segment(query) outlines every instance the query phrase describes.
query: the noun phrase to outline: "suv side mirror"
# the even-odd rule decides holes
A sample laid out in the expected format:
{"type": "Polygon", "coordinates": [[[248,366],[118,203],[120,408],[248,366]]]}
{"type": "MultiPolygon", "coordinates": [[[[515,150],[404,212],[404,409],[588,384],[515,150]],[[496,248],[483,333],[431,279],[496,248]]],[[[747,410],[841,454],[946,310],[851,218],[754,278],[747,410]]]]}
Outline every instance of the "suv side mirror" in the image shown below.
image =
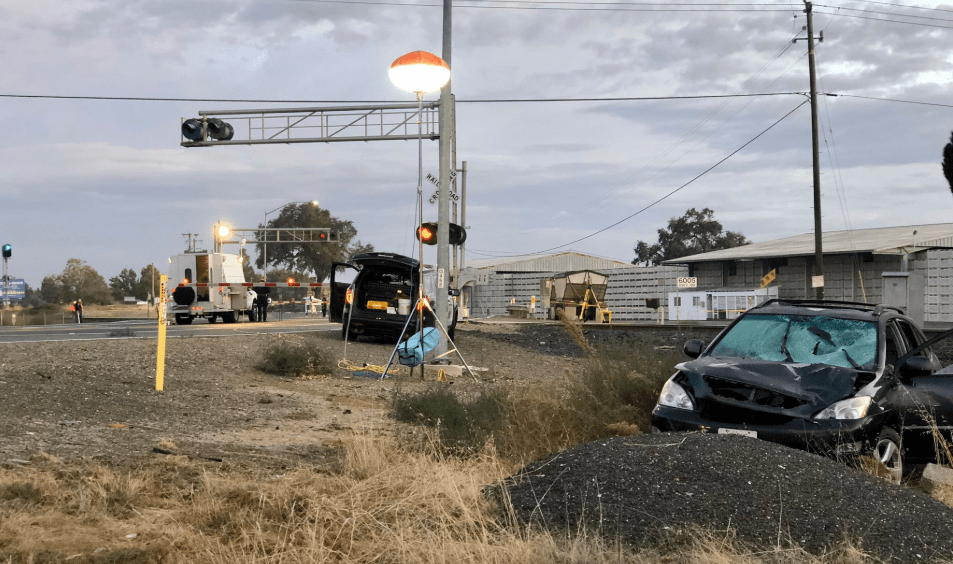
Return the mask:
{"type": "Polygon", "coordinates": [[[684,353],[691,358],[698,358],[705,347],[705,343],[701,340],[694,339],[687,342],[684,347],[684,353]]]}
{"type": "Polygon", "coordinates": [[[914,356],[907,359],[899,368],[899,375],[904,380],[919,376],[929,375],[933,373],[933,366],[929,358],[920,356],[914,356]]]}

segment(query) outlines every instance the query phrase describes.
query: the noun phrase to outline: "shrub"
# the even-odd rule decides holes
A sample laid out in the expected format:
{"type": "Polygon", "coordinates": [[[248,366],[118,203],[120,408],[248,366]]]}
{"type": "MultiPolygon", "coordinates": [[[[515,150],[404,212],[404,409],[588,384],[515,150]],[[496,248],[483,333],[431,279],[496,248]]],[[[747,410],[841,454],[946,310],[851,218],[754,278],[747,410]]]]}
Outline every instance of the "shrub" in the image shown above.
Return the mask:
{"type": "Polygon", "coordinates": [[[441,445],[447,452],[462,455],[472,454],[482,449],[492,436],[508,424],[510,405],[505,391],[497,387],[483,387],[473,399],[462,400],[446,385],[436,384],[419,393],[411,394],[395,393],[392,410],[393,417],[399,421],[436,428],[441,445]]]}
{"type": "Polygon", "coordinates": [[[328,374],[333,370],[334,364],[326,358],[325,354],[315,342],[306,341],[290,342],[284,339],[280,339],[275,343],[269,346],[264,353],[262,359],[256,366],[258,370],[273,375],[297,377],[314,374],[328,374]]]}

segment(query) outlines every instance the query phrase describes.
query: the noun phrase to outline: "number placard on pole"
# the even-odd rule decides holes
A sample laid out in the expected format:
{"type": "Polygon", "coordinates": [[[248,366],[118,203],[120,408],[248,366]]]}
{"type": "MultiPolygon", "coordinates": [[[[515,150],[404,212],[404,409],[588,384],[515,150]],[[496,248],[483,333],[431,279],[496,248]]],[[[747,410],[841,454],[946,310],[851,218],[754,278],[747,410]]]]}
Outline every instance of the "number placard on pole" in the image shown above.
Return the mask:
{"type": "Polygon", "coordinates": [[[156,379],[156,391],[163,391],[164,381],[165,348],[166,342],[166,312],[167,286],[168,276],[164,274],[160,276],[158,323],[157,356],[156,379]]]}
{"type": "Polygon", "coordinates": [[[677,288],[693,288],[697,287],[697,277],[677,277],[677,288]]]}

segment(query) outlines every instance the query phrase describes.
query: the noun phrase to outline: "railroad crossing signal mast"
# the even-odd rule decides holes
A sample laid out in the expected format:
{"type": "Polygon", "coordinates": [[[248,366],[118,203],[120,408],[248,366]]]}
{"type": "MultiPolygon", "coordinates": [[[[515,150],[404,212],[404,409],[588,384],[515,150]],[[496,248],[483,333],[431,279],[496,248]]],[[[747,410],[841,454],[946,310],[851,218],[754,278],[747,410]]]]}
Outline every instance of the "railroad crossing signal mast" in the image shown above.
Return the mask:
{"type": "MultiPolygon", "coordinates": [[[[182,119],[181,128],[181,146],[190,148],[226,145],[250,145],[395,140],[444,140],[441,131],[439,113],[442,102],[426,102],[412,103],[270,109],[200,111],[197,118],[182,119]]],[[[230,230],[235,234],[247,232],[246,243],[273,242],[286,237],[290,241],[328,242],[336,240],[337,234],[326,229],[323,230],[324,239],[318,239],[321,229],[289,229],[256,228],[230,230]]],[[[443,300],[436,300],[436,313],[445,325],[449,323],[449,310],[443,300]]],[[[438,223],[448,223],[446,230],[450,231],[448,215],[440,208],[438,223]]],[[[438,269],[448,273],[447,265],[440,266],[442,254],[438,248],[438,269]]],[[[440,189],[441,196],[448,190],[449,179],[440,189]]],[[[217,237],[218,245],[229,242],[226,237],[217,237]]],[[[444,135],[453,137],[452,131],[444,135]]]]}
{"type": "MultiPolygon", "coordinates": [[[[440,186],[438,208],[438,243],[437,264],[438,276],[443,277],[449,270],[449,207],[451,156],[454,152],[453,111],[454,102],[449,79],[441,89],[440,103],[383,105],[238,111],[198,112],[200,117],[182,121],[183,146],[191,147],[230,144],[255,144],[301,142],[363,141],[391,139],[422,139],[423,133],[420,129],[416,135],[409,131],[412,117],[418,117],[420,123],[428,125],[427,139],[439,139],[440,186]],[[234,140],[235,131],[231,124],[220,119],[227,115],[231,121],[248,119],[250,138],[246,141],[234,140]],[[309,121],[317,124],[317,137],[314,130],[302,125],[309,121]],[[266,125],[267,118],[278,118],[279,125],[266,125]],[[260,135],[252,139],[252,121],[260,135]],[[350,122],[346,117],[337,122],[333,120],[349,114],[350,122]],[[212,118],[224,121],[221,125],[217,122],[209,123],[212,118]],[[385,117],[390,115],[388,125],[384,127],[385,117]],[[295,129],[302,137],[292,137],[295,129]]],[[[442,58],[449,67],[451,63],[452,35],[452,0],[443,0],[442,58]]],[[[445,325],[449,323],[449,309],[443,299],[436,300],[436,315],[445,325]]],[[[438,280],[438,289],[448,288],[446,284],[438,280]]],[[[444,352],[445,348],[442,342],[437,349],[438,354],[444,352]]]]}
{"type": "Polygon", "coordinates": [[[9,285],[8,262],[12,255],[12,245],[8,243],[2,246],[3,268],[3,275],[4,297],[3,303],[4,307],[8,307],[10,305],[9,294],[9,285]]]}

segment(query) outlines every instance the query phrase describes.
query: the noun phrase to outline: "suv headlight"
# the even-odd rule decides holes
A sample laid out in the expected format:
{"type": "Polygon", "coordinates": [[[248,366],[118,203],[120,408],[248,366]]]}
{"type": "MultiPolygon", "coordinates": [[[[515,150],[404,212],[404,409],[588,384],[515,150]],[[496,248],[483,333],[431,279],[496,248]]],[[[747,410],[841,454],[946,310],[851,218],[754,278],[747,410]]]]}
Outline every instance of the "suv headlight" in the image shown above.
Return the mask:
{"type": "Polygon", "coordinates": [[[685,409],[690,410],[694,409],[694,404],[690,396],[682,386],[669,379],[664,385],[658,401],[659,405],[681,409],[685,409]]]}
{"type": "Polygon", "coordinates": [[[868,396],[850,398],[836,402],[815,415],[813,419],[857,420],[865,417],[872,403],[872,398],[868,396]]]}

